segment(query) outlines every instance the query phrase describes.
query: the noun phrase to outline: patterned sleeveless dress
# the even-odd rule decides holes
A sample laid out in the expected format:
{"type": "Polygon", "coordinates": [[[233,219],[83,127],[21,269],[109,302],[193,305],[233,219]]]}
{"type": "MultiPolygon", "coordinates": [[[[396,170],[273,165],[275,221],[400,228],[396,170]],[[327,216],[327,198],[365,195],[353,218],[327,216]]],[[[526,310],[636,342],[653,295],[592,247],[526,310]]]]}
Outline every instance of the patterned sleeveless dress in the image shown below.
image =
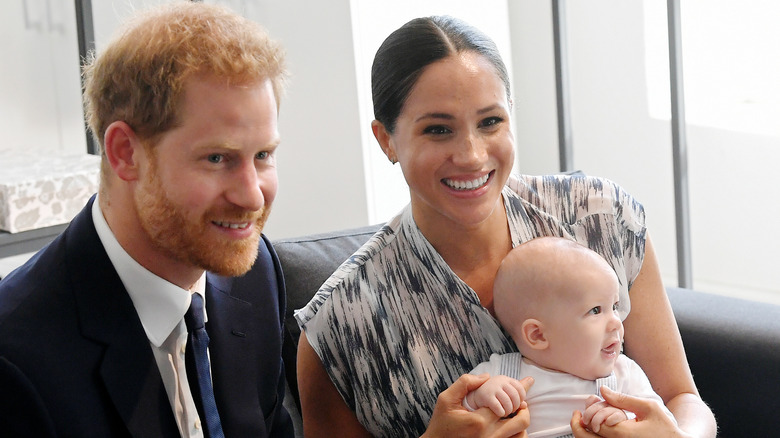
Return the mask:
{"type": "MultiPolygon", "coordinates": [[[[425,431],[439,393],[447,388],[461,375],[467,373],[494,353],[502,354],[516,351],[512,341],[488,311],[480,303],[476,293],[453,272],[417,227],[408,205],[399,215],[392,219],[330,277],[305,307],[296,311],[295,316],[342,397],[368,431],[380,437],[418,437],[425,431]]],[[[619,311],[624,319],[630,309],[628,290],[639,271],[643,260],[646,231],[643,206],[610,180],[579,175],[524,176],[511,176],[502,192],[513,246],[537,237],[553,235],[573,239],[601,254],[617,272],[621,286],[619,311]]]]}

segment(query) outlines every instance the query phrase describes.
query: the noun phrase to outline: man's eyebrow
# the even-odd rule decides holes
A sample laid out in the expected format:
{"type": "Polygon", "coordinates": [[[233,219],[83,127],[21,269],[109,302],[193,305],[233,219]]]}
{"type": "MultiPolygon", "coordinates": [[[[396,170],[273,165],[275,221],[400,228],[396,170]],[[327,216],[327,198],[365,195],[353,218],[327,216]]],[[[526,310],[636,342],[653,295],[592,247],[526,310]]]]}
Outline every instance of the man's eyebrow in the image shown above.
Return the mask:
{"type": "Polygon", "coordinates": [[[195,147],[195,151],[210,150],[219,150],[236,151],[240,149],[240,147],[232,143],[226,142],[213,142],[211,143],[206,143],[195,147]]]}

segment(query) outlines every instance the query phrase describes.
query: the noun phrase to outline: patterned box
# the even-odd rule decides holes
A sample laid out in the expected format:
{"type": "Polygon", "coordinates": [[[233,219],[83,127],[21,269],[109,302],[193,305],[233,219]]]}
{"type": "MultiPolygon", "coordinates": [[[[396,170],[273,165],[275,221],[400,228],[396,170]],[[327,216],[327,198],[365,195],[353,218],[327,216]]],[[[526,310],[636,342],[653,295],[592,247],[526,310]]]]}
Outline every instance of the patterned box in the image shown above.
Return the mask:
{"type": "Polygon", "coordinates": [[[100,157],[88,154],[59,156],[42,153],[33,155],[7,150],[0,150],[0,229],[12,233],[61,224],[69,222],[83,207],[88,200],[98,189],[100,157]]]}

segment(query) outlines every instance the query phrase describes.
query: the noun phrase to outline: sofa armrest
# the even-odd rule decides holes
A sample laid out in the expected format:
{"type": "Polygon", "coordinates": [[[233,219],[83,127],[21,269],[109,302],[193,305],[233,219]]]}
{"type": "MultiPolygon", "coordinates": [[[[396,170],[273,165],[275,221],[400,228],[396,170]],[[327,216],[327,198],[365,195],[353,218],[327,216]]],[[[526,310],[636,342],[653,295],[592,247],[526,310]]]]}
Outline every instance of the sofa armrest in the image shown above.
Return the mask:
{"type": "Polygon", "coordinates": [[[778,427],[775,418],[780,390],[780,306],[750,301],[678,288],[666,288],[679,327],[691,370],[702,398],[714,412],[719,426],[719,436],[772,436],[777,434],[778,427]]]}

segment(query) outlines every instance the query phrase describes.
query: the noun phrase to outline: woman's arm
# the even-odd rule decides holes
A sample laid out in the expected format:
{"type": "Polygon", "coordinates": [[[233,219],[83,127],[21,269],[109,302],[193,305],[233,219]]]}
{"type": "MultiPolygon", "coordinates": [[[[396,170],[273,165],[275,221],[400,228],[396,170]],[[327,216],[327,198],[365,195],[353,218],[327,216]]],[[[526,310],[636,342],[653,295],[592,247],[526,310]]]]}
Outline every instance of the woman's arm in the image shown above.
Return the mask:
{"type": "MultiPolygon", "coordinates": [[[[305,437],[318,437],[333,436],[334,431],[338,431],[338,436],[349,437],[367,437],[371,436],[348,407],[336,389],[316,353],[308,342],[306,335],[302,332],[299,340],[297,358],[297,369],[304,433],[305,437]]],[[[474,376],[466,374],[462,376],[438,397],[428,429],[423,436],[427,438],[459,436],[466,437],[524,437],[530,420],[527,408],[520,409],[516,416],[510,419],[502,420],[485,407],[472,413],[462,406],[462,402],[467,393],[477,388],[486,380],[488,376],[474,376]]],[[[528,378],[520,380],[526,392],[533,383],[533,379],[528,378]]]]}
{"type": "Polygon", "coordinates": [[[371,437],[369,433],[358,421],[354,413],[350,410],[332,382],[317,354],[308,342],[305,332],[302,332],[299,340],[297,356],[297,374],[301,405],[304,433],[305,437],[323,437],[332,436],[336,430],[339,436],[348,437],[371,437]]]}
{"type": "Polygon", "coordinates": [[[674,415],[681,430],[695,437],[715,437],[717,428],[713,414],[700,398],[689,367],[676,321],[662,282],[656,256],[651,242],[648,236],[643,265],[630,290],[631,310],[624,323],[625,331],[625,353],[640,365],[647,375],[654,389],[664,401],[667,407],[674,415]]]}

